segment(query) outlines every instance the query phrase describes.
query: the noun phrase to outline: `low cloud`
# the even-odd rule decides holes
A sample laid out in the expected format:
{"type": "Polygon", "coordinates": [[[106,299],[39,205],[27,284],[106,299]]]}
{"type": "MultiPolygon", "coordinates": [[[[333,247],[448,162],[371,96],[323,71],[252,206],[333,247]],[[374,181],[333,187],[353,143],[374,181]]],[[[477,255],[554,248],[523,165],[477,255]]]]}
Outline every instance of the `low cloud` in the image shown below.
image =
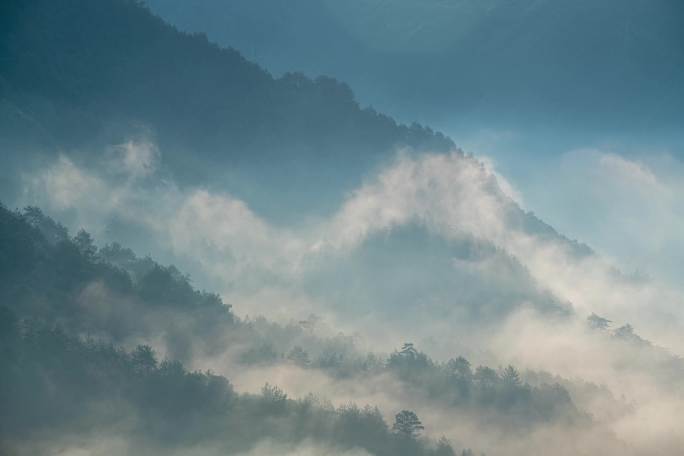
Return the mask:
{"type": "MultiPolygon", "coordinates": [[[[188,260],[191,271],[223,284],[221,291],[235,298],[245,299],[266,289],[283,291],[283,295],[297,295],[302,280],[328,262],[337,261],[360,249],[374,236],[412,225],[447,241],[473,240],[490,244],[512,256],[527,270],[540,293],[550,293],[561,303],[569,303],[581,316],[596,312],[614,320],[640,322],[640,328],[647,337],[677,350],[682,349],[679,336],[682,320],[682,295],[653,280],[643,280],[620,273],[617,264],[597,255],[578,254],[576,246],[562,237],[529,227],[529,217],[502,189],[491,167],[458,152],[450,154],[399,155],[396,161],[351,194],[330,218],[294,228],[274,226],[251,210],[247,203],[228,194],[199,189],[181,190],[169,182],[149,176],[119,183],[104,166],[104,171],[83,168],[62,156],[49,168],[27,177],[23,203],[39,205],[54,213],[70,215],[72,226],[89,228],[99,238],[107,238],[108,223],[114,219],[139,226],[157,243],[159,251],[169,248],[175,257],[188,260]]],[[[658,192],[661,188],[648,169],[615,156],[603,155],[597,160],[615,173],[648,183],[658,192]]],[[[126,145],[121,146],[125,164],[130,150],[155,150],[150,146],[126,145]]]]}
{"type": "MultiPolygon", "coordinates": [[[[640,350],[618,344],[613,339],[588,332],[584,319],[594,312],[621,324],[632,323],[643,337],[676,353],[684,351],[681,335],[684,300],[680,291],[656,280],[622,273],[616,260],[597,255],[554,232],[520,208],[520,198],[510,184],[500,182],[491,162],[483,163],[457,151],[450,154],[399,153],[396,160],[349,195],[330,217],[291,227],[274,226],[233,195],[201,189],[181,189],[156,175],[148,152],[156,148],[123,145],[119,154],[120,170],[86,168],[65,157],[25,179],[26,189],[22,203],[36,205],[106,238],[111,219],[137,225],[161,252],[170,248],[173,257],[188,262],[180,265],[215,285],[239,313],[275,315],[286,319],[318,313],[333,327],[360,336],[361,346],[387,350],[406,340],[424,341],[442,357],[468,350],[485,360],[550,371],[568,378],[582,378],[606,386],[633,402],[634,412],[605,424],[607,431],[634,448],[655,448],[663,454],[682,443],[672,426],[683,404],[656,364],[633,358],[640,350]],[[449,301],[431,300],[429,289],[413,309],[401,310],[396,302],[380,302],[393,294],[379,293],[381,283],[362,283],[335,265],[323,293],[317,293],[312,285],[330,265],[341,264],[373,246],[377,239],[416,226],[419,234],[484,252],[451,259],[443,283],[462,281],[463,290],[474,289],[475,283],[489,283],[515,301],[493,328],[465,330],[462,315],[452,310],[449,301]],[[378,304],[363,311],[348,300],[369,292],[378,304]],[[570,310],[550,316],[539,311],[548,301],[570,310]],[[657,424],[637,430],[643,420],[657,424]],[[128,168],[125,180],[116,174],[128,168]]],[[[606,195],[596,186],[587,189],[610,201],[611,192],[627,192],[631,205],[655,201],[656,216],[673,217],[667,211],[679,204],[674,197],[678,184],[663,178],[649,166],[612,154],[578,151],[572,165],[591,164],[594,177],[605,183],[606,195]]],[[[396,404],[396,400],[350,389],[346,395],[326,377],[309,376],[305,383],[297,368],[279,371],[278,382],[286,387],[307,384],[339,398],[367,397],[374,403],[396,404]]],[[[522,453],[553,437],[561,439],[563,429],[548,429],[518,444],[522,453]]],[[[425,267],[425,252],[416,251],[399,258],[410,270],[425,267]]],[[[237,385],[256,385],[256,379],[237,377],[237,385]]],[[[472,299],[492,299],[485,288],[472,299]]],[[[444,428],[444,434],[460,438],[463,434],[444,428]]],[[[429,416],[430,409],[416,402],[415,407],[429,416]]],[[[481,438],[483,447],[493,438],[490,434],[481,438]]],[[[582,437],[601,442],[600,434],[582,437]]],[[[372,266],[372,252],[362,259],[372,266]]],[[[398,283],[405,270],[396,267],[398,283]]],[[[472,421],[458,429],[475,429],[472,421]]],[[[466,294],[454,293],[454,304],[466,294]]],[[[447,415],[433,422],[457,419],[447,415]]]]}

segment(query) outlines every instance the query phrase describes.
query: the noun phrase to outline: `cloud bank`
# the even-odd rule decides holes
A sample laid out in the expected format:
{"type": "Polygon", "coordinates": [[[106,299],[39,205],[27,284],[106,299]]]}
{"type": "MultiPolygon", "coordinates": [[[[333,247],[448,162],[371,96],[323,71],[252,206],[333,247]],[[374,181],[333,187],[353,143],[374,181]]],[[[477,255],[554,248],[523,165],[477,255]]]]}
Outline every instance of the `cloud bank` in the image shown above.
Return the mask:
{"type": "MultiPolygon", "coordinates": [[[[683,298],[680,292],[654,280],[622,273],[617,263],[561,236],[518,206],[516,192],[508,183],[501,184],[492,165],[457,151],[447,154],[400,152],[395,160],[346,197],[330,217],[279,227],[253,211],[248,203],[227,193],[203,188],[180,188],[154,172],[160,153],[150,144],[128,143],[117,148],[99,168],[83,166],[63,155],[48,167],[26,176],[22,204],[38,205],[107,239],[114,224],[135,226],[151,250],[166,251],[199,279],[211,284],[243,315],[265,314],[285,318],[321,314],[331,326],[357,336],[361,346],[387,351],[404,340],[420,340],[445,357],[456,349],[486,361],[509,363],[607,385],[616,395],[625,395],[634,405],[634,412],[606,424],[611,432],[634,448],[652,448],[663,454],[683,443],[672,427],[684,403],[662,365],[670,362],[666,355],[662,364],[649,352],[587,329],[585,318],[594,312],[620,324],[633,323],[641,336],[678,354],[684,351],[681,339],[683,298]],[[447,266],[438,270],[424,260],[433,252],[414,251],[395,259],[406,267],[393,269],[389,281],[399,284],[423,268],[443,282],[461,282],[464,292],[446,288],[454,300],[431,300],[432,281],[423,296],[412,303],[382,302],[393,296],[376,281],[363,282],[345,272],[345,264],[353,266],[362,252],[371,276],[380,238],[388,239],[404,229],[416,229],[417,235],[440,239],[438,246],[476,249],[479,255],[453,256],[447,266]],[[509,294],[512,303],[493,325],[470,320],[464,325],[464,314],[453,310],[477,282],[509,294]],[[378,307],[364,310],[349,301],[364,295],[378,307]],[[315,285],[323,280],[325,293],[318,293],[315,285]],[[636,430],[645,419],[656,424],[636,430]],[[333,279],[325,278],[321,271],[332,271],[333,279]],[[406,311],[405,305],[412,305],[415,312],[406,311]],[[547,307],[562,311],[544,312],[547,307]]],[[[583,152],[607,184],[642,196],[643,200],[674,201],[672,189],[646,167],[616,155],[583,152]]],[[[301,380],[295,369],[280,380],[286,385],[301,380]]],[[[341,388],[321,379],[321,393],[341,388]]],[[[476,295],[476,299],[492,299],[486,290],[476,295]]],[[[348,395],[360,397],[369,392],[356,391],[348,395]]],[[[546,439],[556,431],[548,430],[539,439],[546,439]]],[[[519,449],[536,447],[528,441],[519,449]]],[[[483,446],[492,435],[481,438],[483,446]]]]}

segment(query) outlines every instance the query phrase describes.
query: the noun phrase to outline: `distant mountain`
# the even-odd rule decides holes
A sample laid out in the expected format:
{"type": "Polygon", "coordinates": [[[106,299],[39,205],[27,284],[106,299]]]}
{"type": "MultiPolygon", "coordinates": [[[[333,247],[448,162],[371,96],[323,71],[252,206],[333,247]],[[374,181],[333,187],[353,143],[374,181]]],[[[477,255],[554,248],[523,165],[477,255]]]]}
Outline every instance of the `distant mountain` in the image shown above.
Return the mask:
{"type": "Polygon", "coordinates": [[[272,196],[274,191],[290,204],[314,205],[330,194],[337,195],[363,176],[363,171],[402,146],[446,151],[454,144],[442,135],[417,125],[403,126],[369,108],[361,108],[347,85],[325,76],[313,80],[296,73],[275,78],[235,50],[222,48],[209,42],[203,35],[181,33],[149,12],[138,0],[75,0],[58,3],[46,0],[3,1],[0,24],[0,110],[3,156],[24,158],[28,151],[65,151],[86,157],[102,146],[119,143],[133,136],[150,136],[162,151],[164,167],[180,182],[206,185],[214,180],[225,186],[228,174],[232,191],[272,196]]]}
{"type": "Polygon", "coordinates": [[[152,10],[184,30],[207,32],[210,38],[224,44],[230,44],[273,71],[282,72],[297,68],[309,74],[330,74],[348,81],[364,100],[403,118],[443,122],[517,126],[530,122],[550,126],[614,129],[676,126],[676,114],[684,99],[684,4],[677,0],[579,0],[575,1],[549,0],[402,0],[389,2],[382,0],[299,0],[285,3],[277,0],[250,0],[187,2],[180,0],[146,0],[152,10]]]}

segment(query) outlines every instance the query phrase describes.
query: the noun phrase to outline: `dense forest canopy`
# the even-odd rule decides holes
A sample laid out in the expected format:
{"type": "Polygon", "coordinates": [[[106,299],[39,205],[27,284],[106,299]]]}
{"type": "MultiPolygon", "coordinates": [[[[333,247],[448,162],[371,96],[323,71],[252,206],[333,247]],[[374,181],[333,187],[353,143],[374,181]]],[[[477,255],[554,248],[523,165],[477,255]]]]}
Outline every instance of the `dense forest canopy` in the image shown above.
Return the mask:
{"type": "MultiPolygon", "coordinates": [[[[490,426],[511,432],[529,432],[553,422],[578,430],[592,426],[592,417],[578,408],[567,388],[581,401],[607,393],[541,373],[527,373],[529,384],[515,367],[474,366],[460,355],[445,362],[435,361],[408,342],[388,356],[359,352],[353,341],[342,336],[322,338],[310,331],[316,319],[287,325],[238,318],[218,295],[195,290],[186,276],[173,266],[165,267],[116,243],[98,248],[90,235],[82,229],[74,236],[35,206],[16,213],[0,207],[0,280],[2,286],[3,382],[3,439],[10,451],[28,454],[68,440],[112,426],[119,430],[109,437],[126,438],[128,448],[155,450],[209,443],[215,453],[243,451],[261,443],[264,435],[282,445],[296,446],[311,440],[340,449],[361,447],[375,454],[454,454],[448,441],[430,442],[418,437],[423,426],[413,410],[398,410],[392,427],[387,423],[380,410],[351,404],[334,408],[314,396],[291,400],[281,388],[266,384],[259,396],[236,392],[227,379],[211,372],[188,371],[180,361],[193,365],[200,358],[223,359],[222,372],[237,372],[241,369],[286,367],[321,373],[332,380],[358,382],[395,381],[404,395],[488,420],[490,426]],[[96,411],[105,405],[109,411],[105,415],[96,411]],[[222,357],[237,348],[235,357],[222,357]],[[163,359],[151,346],[164,353],[163,359]]],[[[629,326],[617,329],[614,338],[649,347],[629,326]]],[[[608,320],[592,315],[588,324],[597,331],[607,331],[608,320]]]]}
{"type": "Polygon", "coordinates": [[[97,248],[89,234],[83,230],[71,238],[65,228],[32,206],[19,213],[0,208],[0,249],[2,297],[3,404],[3,439],[11,451],[32,451],[63,433],[74,436],[111,426],[121,427],[142,449],[213,441],[221,451],[236,451],[254,446],[264,435],[288,445],[312,438],[344,448],[362,447],[376,454],[454,454],[446,441],[432,447],[416,437],[421,426],[412,410],[398,412],[394,435],[376,408],[359,409],[355,404],[333,409],[312,398],[294,401],[276,386],[265,386],[260,397],[236,394],[228,380],[215,374],[187,371],[177,358],[191,362],[193,357],[226,349],[232,343],[246,347],[240,356],[241,364],[287,363],[356,379],[391,374],[408,387],[420,389],[423,395],[467,410],[490,409],[514,425],[519,418],[529,424],[550,419],[574,422],[589,420],[577,411],[565,389],[557,384],[534,387],[524,383],[512,365],[500,372],[482,365],[473,372],[468,361],[460,357],[443,364],[435,362],[409,344],[385,359],[357,353],[333,341],[315,340],[311,348],[328,346],[313,358],[296,343],[306,328],[270,328],[264,333],[254,323],[238,319],[217,295],[193,290],[188,279],[173,267],[162,267],[149,258],[138,259],[133,252],[117,244],[97,248]],[[133,345],[135,340],[158,344],[161,337],[167,358],[161,361],[149,345],[133,345]],[[96,414],[97,409],[113,401],[107,414],[96,414]],[[279,341],[276,334],[290,332],[279,341]]]}

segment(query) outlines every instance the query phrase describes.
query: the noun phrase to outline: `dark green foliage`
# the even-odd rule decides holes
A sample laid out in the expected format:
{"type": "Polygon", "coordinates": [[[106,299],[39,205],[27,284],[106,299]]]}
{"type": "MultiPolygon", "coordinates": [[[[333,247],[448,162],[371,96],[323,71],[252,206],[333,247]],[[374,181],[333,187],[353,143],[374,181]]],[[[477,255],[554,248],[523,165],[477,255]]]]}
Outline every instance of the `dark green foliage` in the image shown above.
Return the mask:
{"type": "MultiPolygon", "coordinates": [[[[139,259],[130,251],[116,244],[98,250],[89,234],[82,230],[71,240],[66,234],[66,230],[34,208],[29,208],[23,213],[15,213],[0,207],[0,300],[21,317],[59,323],[71,333],[95,336],[101,339],[119,343],[143,337],[148,340],[163,336],[172,355],[186,360],[192,350],[194,334],[203,334],[203,344],[215,339],[217,344],[224,342],[216,336],[236,321],[229,306],[223,303],[218,295],[195,290],[189,283],[189,279],[172,266],[163,267],[148,259],[139,259]],[[118,261],[121,266],[116,266],[107,260],[111,258],[118,261]],[[43,235],[47,232],[60,234],[47,238],[43,235]]],[[[212,346],[205,344],[204,349],[210,350],[212,346]]]]}
{"type": "MultiPolygon", "coordinates": [[[[589,417],[578,410],[567,391],[561,385],[544,383],[533,387],[523,382],[517,370],[512,366],[508,366],[499,372],[487,366],[478,366],[473,373],[469,361],[462,357],[452,359],[445,363],[437,363],[418,350],[410,343],[405,343],[400,351],[392,353],[386,363],[386,369],[395,375],[409,388],[422,393],[428,398],[443,404],[447,403],[464,410],[489,410],[496,411],[500,420],[508,425],[516,427],[532,426],[536,423],[559,420],[565,422],[579,424],[589,422],[589,417]]],[[[346,368],[349,370],[364,371],[360,361],[346,368]]]]}
{"type": "MultiPolygon", "coordinates": [[[[268,337],[284,348],[303,333],[301,326],[282,327],[261,321],[240,323],[216,295],[194,290],[186,277],[173,267],[163,267],[148,259],[139,260],[131,251],[115,244],[98,250],[89,234],[82,230],[72,239],[62,227],[34,208],[20,214],[0,207],[0,264],[6,265],[0,272],[4,306],[0,308],[0,403],[0,438],[9,445],[113,428],[125,433],[132,442],[155,447],[174,447],[211,442],[228,451],[244,451],[264,438],[291,443],[314,439],[339,448],[361,447],[380,455],[444,454],[443,445],[433,448],[417,441],[407,446],[391,433],[376,408],[359,409],[352,405],[336,410],[317,404],[316,400],[292,401],[276,386],[266,385],[260,396],[236,396],[226,379],[208,373],[188,372],[178,361],[158,360],[150,346],[140,345],[128,353],[111,344],[141,338],[156,340],[163,335],[169,355],[190,358],[193,350],[225,349],[230,340],[257,341],[242,356],[247,363],[286,360],[302,367],[316,368],[305,348],[291,344],[287,356],[276,352],[268,337]],[[47,240],[43,232],[60,234],[47,240]],[[259,336],[258,326],[268,331],[259,336]]],[[[340,359],[339,369],[349,369],[345,351],[335,351],[332,347],[344,347],[344,339],[323,346],[330,366],[340,359]]],[[[369,359],[360,364],[365,368],[382,364],[369,359]]]]}
{"type": "Polygon", "coordinates": [[[446,404],[466,412],[493,412],[500,423],[515,428],[531,426],[540,423],[555,421],[580,425],[590,423],[590,418],[576,407],[567,390],[554,381],[540,382],[534,386],[524,383],[519,373],[512,365],[498,371],[490,367],[480,366],[473,370],[469,361],[462,357],[451,359],[445,363],[436,362],[409,343],[405,343],[401,350],[394,352],[386,359],[373,355],[362,356],[354,351],[346,351],[344,345],[331,345],[322,350],[318,345],[330,343],[324,340],[311,341],[311,349],[317,350],[314,355],[289,341],[297,339],[293,333],[290,339],[279,339],[276,335],[274,340],[281,340],[276,346],[261,335],[248,349],[242,352],[241,360],[245,365],[286,362],[293,363],[303,368],[322,370],[335,378],[357,379],[361,381],[377,378],[384,374],[394,375],[407,390],[423,394],[426,400],[432,400],[442,405],[446,404]]]}
{"type": "Polygon", "coordinates": [[[412,343],[405,343],[400,351],[392,354],[387,363],[389,368],[397,373],[400,378],[410,379],[414,379],[414,374],[418,374],[425,369],[433,366],[430,359],[423,353],[417,351],[414,347],[412,343]]]}
{"type": "Polygon", "coordinates": [[[90,234],[81,228],[72,241],[83,257],[88,261],[93,261],[97,252],[97,248],[94,244],[93,240],[90,234]]]}
{"type": "Polygon", "coordinates": [[[409,410],[403,410],[396,414],[394,423],[392,429],[400,435],[407,438],[416,438],[424,428],[422,423],[414,412],[409,410]]]}
{"type": "Polygon", "coordinates": [[[65,227],[64,227],[49,217],[45,216],[39,208],[29,206],[24,209],[22,215],[25,221],[40,232],[47,242],[54,245],[60,242],[68,240],[68,233],[65,227]]]}
{"type": "Polygon", "coordinates": [[[178,362],[165,360],[159,363],[149,347],[139,346],[130,353],[109,345],[70,336],[59,329],[18,320],[9,309],[0,306],[0,326],[3,330],[0,340],[0,403],[0,441],[9,447],[24,440],[74,436],[93,430],[116,429],[132,441],[160,451],[198,444],[213,445],[228,454],[247,450],[267,436],[272,441],[295,444],[304,440],[313,440],[340,449],[363,448],[377,455],[446,455],[443,442],[435,450],[426,443],[413,443],[408,453],[406,446],[389,431],[378,410],[351,405],[336,409],[319,405],[313,397],[299,401],[292,400],[279,388],[267,384],[258,396],[236,394],[226,379],[207,372],[189,372],[178,362]]]}
{"type": "MultiPolygon", "coordinates": [[[[95,337],[99,340],[116,343],[145,340],[164,343],[166,351],[172,359],[191,360],[193,354],[223,352],[233,343],[240,344],[239,359],[246,367],[256,364],[292,363],[302,368],[322,370],[333,377],[364,380],[386,372],[393,375],[409,390],[418,391],[428,399],[465,410],[490,410],[496,412],[501,420],[514,426],[531,425],[538,422],[560,420],[583,420],[566,391],[561,386],[544,384],[533,387],[522,382],[517,371],[511,365],[500,372],[482,365],[473,370],[466,358],[459,357],[440,364],[408,343],[385,359],[376,355],[360,356],[349,338],[343,336],[327,339],[317,338],[311,331],[314,319],[289,325],[277,325],[262,319],[238,321],[217,295],[195,290],[186,277],[173,267],[163,267],[148,258],[138,259],[133,252],[116,244],[97,249],[87,233],[81,231],[73,241],[60,226],[34,208],[21,215],[1,208],[0,213],[0,264],[6,264],[0,276],[2,298],[19,318],[59,323],[66,333],[95,337]],[[63,233],[56,244],[41,234],[50,226],[49,232],[63,233]]],[[[149,347],[140,346],[130,354],[135,372],[150,372],[160,368],[149,347]]],[[[170,376],[175,367],[166,364],[165,370],[170,376]]]]}

